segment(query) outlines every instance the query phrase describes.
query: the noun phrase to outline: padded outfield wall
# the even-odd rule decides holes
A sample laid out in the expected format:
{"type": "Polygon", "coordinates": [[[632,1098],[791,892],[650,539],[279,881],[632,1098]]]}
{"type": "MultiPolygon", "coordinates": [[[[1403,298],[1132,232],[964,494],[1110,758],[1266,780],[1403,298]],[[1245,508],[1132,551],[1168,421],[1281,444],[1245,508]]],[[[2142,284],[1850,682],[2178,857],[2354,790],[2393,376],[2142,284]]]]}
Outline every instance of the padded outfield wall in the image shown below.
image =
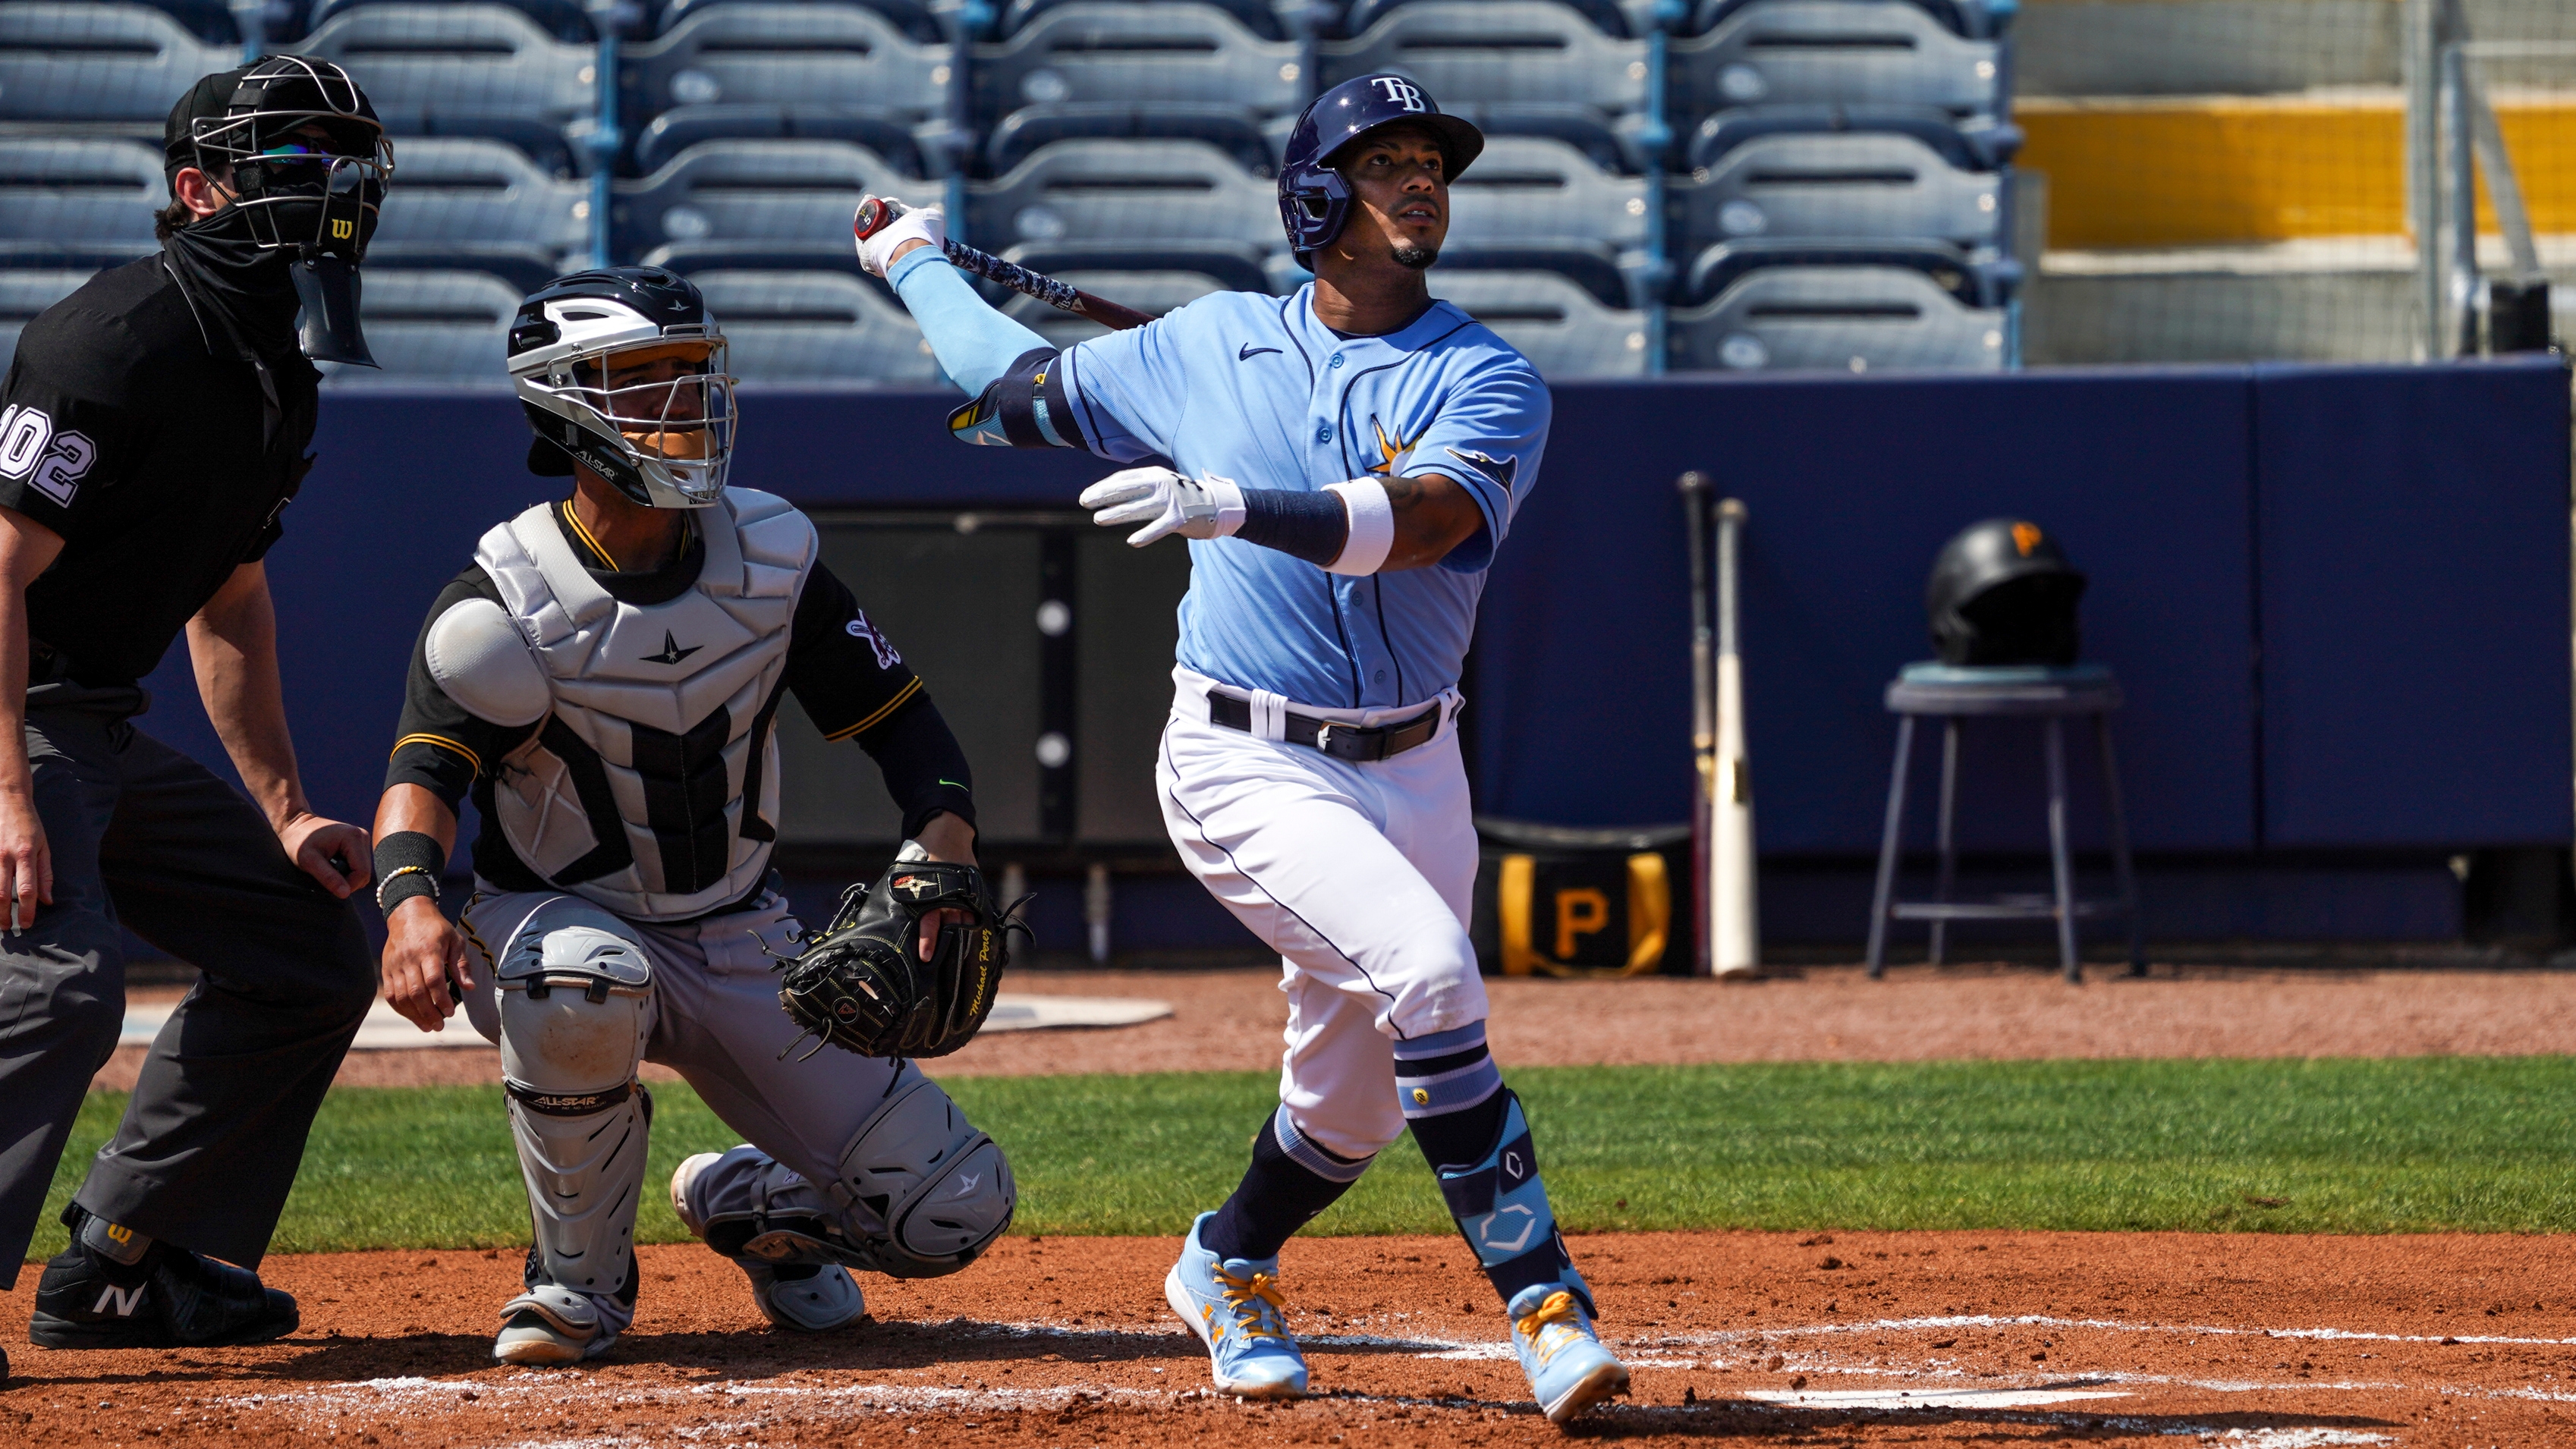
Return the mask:
{"type": "MultiPolygon", "coordinates": [[[[2571,827],[2569,380],[2554,360],[2428,366],[2045,370],[2005,376],[1718,378],[1562,385],[1544,474],[1491,575],[1473,679],[1471,750],[1482,811],[1578,826],[1681,820],[1689,800],[1687,603],[1678,473],[1699,467],[1750,506],[1743,565],[1748,725],[1774,935],[1857,939],[1863,916],[1840,928],[1853,866],[1876,848],[1894,729],[1879,694],[1898,665],[1927,654],[1920,588],[1933,551],[1977,517],[2019,513],[2055,531],[2087,574],[2086,655],[2118,670],[2131,700],[2117,721],[2138,849],[2191,870],[2150,923],[2174,935],[2439,936],[2457,916],[2440,862],[2483,847],[2566,846],[2571,827]],[[2288,867],[2324,884],[2287,909],[2252,904],[2243,883],[2288,867]]],[[[523,470],[527,434],[512,398],[491,390],[341,389],[326,395],[313,470],[271,561],[296,740],[316,808],[359,820],[370,814],[420,613],[489,524],[560,487],[523,470]]],[[[828,510],[1062,510],[1106,465],[1080,456],[961,448],[945,436],[945,393],[747,389],[738,480],[828,510]]],[[[2036,745],[2000,726],[1971,739],[1963,838],[1971,849],[2026,850],[2039,842],[2036,745]]],[[[208,760],[221,760],[176,649],[155,677],[150,729],[208,760]]]]}

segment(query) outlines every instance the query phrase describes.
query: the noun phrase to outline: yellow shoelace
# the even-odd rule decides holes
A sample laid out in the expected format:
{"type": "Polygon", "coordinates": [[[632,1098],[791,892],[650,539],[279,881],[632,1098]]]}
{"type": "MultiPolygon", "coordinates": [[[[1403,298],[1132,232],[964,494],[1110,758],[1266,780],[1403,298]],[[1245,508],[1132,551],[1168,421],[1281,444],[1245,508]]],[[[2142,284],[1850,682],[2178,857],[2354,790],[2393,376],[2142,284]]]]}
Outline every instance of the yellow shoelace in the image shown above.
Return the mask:
{"type": "Polygon", "coordinates": [[[1530,1339],[1541,1363],[1545,1362],[1572,1337],[1580,1337],[1580,1309],[1570,1291],[1561,1290],[1550,1295],[1532,1312],[1516,1321],[1516,1327],[1521,1334],[1530,1339]],[[1557,1335],[1553,1345],[1541,1338],[1542,1331],[1550,1325],[1562,1326],[1567,1333],[1557,1335]]]}
{"type": "Polygon", "coordinates": [[[1265,1326],[1266,1314],[1255,1304],[1266,1304],[1270,1310],[1285,1310],[1276,1279],[1272,1274],[1256,1272],[1245,1278],[1230,1277],[1219,1267],[1213,1267],[1210,1273],[1233,1311],[1237,1328],[1246,1337],[1266,1336],[1286,1338],[1285,1332],[1265,1326]]]}

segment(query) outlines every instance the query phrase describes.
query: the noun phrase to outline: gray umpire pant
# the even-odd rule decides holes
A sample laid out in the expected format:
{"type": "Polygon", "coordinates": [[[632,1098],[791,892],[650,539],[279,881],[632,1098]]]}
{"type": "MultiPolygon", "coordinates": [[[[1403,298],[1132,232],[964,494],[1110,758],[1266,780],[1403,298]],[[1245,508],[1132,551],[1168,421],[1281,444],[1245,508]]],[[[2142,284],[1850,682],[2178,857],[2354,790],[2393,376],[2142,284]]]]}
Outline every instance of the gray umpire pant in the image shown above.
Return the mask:
{"type": "Polygon", "coordinates": [[[75,1200],[87,1210],[190,1250],[255,1268],[263,1256],[300,1163],[310,1124],[377,989],[374,958],[355,913],[292,863],[256,806],[193,760],[137,731],[128,719],[147,703],[140,688],[95,689],[59,682],[30,690],[26,734],[37,804],[53,857],[54,899],[25,931],[0,935],[0,1289],[14,1286],[59,1158],[90,1081],[117,1046],[125,1005],[121,925],[203,973],[154,1042],[119,1130],[96,1158],[75,1200]]]}

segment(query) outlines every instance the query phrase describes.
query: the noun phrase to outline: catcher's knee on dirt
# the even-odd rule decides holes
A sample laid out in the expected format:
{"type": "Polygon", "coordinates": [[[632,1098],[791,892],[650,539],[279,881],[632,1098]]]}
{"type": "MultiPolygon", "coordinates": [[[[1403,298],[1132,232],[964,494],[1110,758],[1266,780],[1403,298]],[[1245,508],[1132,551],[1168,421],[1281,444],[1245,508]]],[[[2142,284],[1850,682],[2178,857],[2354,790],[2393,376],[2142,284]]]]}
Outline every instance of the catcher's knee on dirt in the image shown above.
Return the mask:
{"type": "Polygon", "coordinates": [[[601,911],[593,924],[580,913],[566,913],[577,923],[521,933],[495,972],[506,1093],[513,1135],[530,1196],[536,1237],[531,1266],[559,1287],[608,1298],[624,1294],[631,1283],[633,1227],[645,1168],[650,1103],[636,1079],[649,1031],[651,968],[640,943],[606,927],[616,921],[601,911]]]}

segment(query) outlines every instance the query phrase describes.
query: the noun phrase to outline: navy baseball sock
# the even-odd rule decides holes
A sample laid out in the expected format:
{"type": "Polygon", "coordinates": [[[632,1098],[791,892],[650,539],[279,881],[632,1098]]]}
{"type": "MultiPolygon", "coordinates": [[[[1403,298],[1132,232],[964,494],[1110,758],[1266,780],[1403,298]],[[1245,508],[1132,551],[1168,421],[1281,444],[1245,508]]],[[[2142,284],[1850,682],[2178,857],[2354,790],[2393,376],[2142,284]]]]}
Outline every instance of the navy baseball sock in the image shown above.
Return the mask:
{"type": "Polygon", "coordinates": [[[1254,1136],[1252,1161],[1237,1189],[1201,1229],[1200,1244],[1222,1259],[1265,1260],[1276,1256],[1287,1239],[1340,1197],[1364,1173],[1374,1156],[1352,1160],[1333,1153],[1299,1133],[1283,1104],[1254,1136]]]}
{"type": "Polygon", "coordinates": [[[1539,1173],[1530,1133],[1515,1094],[1505,1088],[1485,1044],[1482,1022],[1467,1027],[1397,1043],[1395,1068],[1402,1109],[1435,1174],[1452,1215],[1482,1269],[1506,1304],[1533,1284],[1560,1284],[1576,1292],[1590,1312],[1590,1295],[1559,1236],[1539,1173]]]}

